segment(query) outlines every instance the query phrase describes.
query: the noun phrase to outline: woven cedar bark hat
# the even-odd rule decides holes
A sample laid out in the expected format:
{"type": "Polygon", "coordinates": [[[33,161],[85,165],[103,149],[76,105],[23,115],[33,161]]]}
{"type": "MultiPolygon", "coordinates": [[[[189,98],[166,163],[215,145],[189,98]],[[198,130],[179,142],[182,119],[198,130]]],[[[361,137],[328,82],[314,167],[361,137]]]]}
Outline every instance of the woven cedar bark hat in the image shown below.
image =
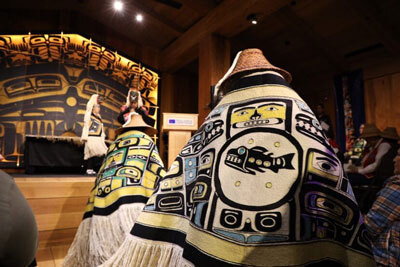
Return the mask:
{"type": "Polygon", "coordinates": [[[375,125],[376,124],[366,124],[364,128],[363,132],[361,136],[362,138],[373,137],[377,137],[381,136],[381,132],[380,131],[375,125]]]}
{"type": "Polygon", "coordinates": [[[224,92],[227,92],[229,88],[227,88],[230,81],[241,76],[240,74],[245,75],[250,73],[254,71],[265,71],[269,70],[274,71],[282,75],[285,80],[289,83],[292,81],[292,77],[289,72],[273,65],[267,60],[260,49],[253,48],[244,50],[238,53],[231,67],[222,79],[218,83],[216,87],[224,92]]]}
{"type": "Polygon", "coordinates": [[[128,128],[130,128],[133,130],[135,130],[135,128],[140,128],[140,130],[149,135],[153,135],[157,133],[157,130],[154,128],[145,123],[141,115],[133,113],[134,114],[130,114],[130,118],[122,127],[117,129],[116,132],[117,136],[118,135],[124,130],[128,128]]]}
{"type": "Polygon", "coordinates": [[[395,127],[387,127],[381,134],[380,136],[384,138],[395,140],[398,140],[399,138],[399,136],[398,135],[395,127]]]}

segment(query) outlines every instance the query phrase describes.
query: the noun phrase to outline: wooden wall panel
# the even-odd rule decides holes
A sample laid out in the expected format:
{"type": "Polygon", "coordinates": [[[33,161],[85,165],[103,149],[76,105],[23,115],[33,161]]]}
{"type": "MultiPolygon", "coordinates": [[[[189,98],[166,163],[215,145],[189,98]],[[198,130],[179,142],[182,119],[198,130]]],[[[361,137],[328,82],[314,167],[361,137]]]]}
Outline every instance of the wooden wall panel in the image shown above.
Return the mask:
{"type": "Polygon", "coordinates": [[[400,132],[400,107],[399,103],[400,95],[400,73],[393,74],[388,74],[384,76],[365,80],[365,101],[366,119],[367,123],[374,123],[380,130],[384,130],[387,127],[396,127],[399,134],[400,132]]]}
{"type": "Polygon", "coordinates": [[[67,213],[82,212],[85,208],[88,199],[89,193],[87,196],[83,197],[56,198],[48,198],[28,199],[28,202],[32,209],[35,215],[50,214],[59,213],[67,213]]]}
{"type": "Polygon", "coordinates": [[[65,246],[61,246],[51,247],[51,249],[55,264],[56,267],[62,267],[62,263],[64,258],[67,254],[68,253],[69,245],[63,245],[65,246]]]}
{"type": "Polygon", "coordinates": [[[38,267],[56,267],[51,249],[52,248],[39,248],[37,251],[36,256],[36,260],[38,264],[38,267]]]}
{"type": "Polygon", "coordinates": [[[61,213],[47,214],[43,214],[35,215],[36,220],[38,225],[38,230],[41,231],[60,229],[77,228],[79,225],[81,221],[83,216],[83,212],[81,211],[82,212],[68,213],[61,213]]]}
{"type": "Polygon", "coordinates": [[[211,101],[210,92],[210,87],[218,82],[223,76],[230,66],[230,44],[228,40],[222,37],[215,35],[207,35],[199,44],[199,68],[198,91],[198,102],[199,126],[203,123],[206,117],[211,111],[209,105],[211,101]]]}
{"type": "Polygon", "coordinates": [[[15,180],[19,188],[23,194],[27,199],[36,198],[49,198],[72,197],[80,197],[89,196],[90,189],[92,188],[94,179],[92,178],[70,178],[67,177],[63,178],[16,178],[15,180]]]}
{"type": "Polygon", "coordinates": [[[33,211],[37,223],[39,234],[39,242],[37,254],[38,267],[57,267],[62,265],[62,262],[75,235],[78,227],[82,219],[88,197],[91,189],[94,183],[95,177],[67,177],[59,178],[55,177],[51,178],[15,178],[16,183],[27,200],[33,211]]]}
{"type": "Polygon", "coordinates": [[[60,229],[44,231],[39,231],[39,243],[38,247],[41,248],[46,248],[50,247],[63,245],[67,244],[71,244],[77,231],[77,227],[73,228],[67,229],[60,229]]]}
{"type": "Polygon", "coordinates": [[[371,80],[366,80],[364,83],[364,96],[365,110],[366,122],[369,123],[375,123],[375,119],[374,110],[375,102],[373,86],[373,81],[371,80]]]}
{"type": "MultiPolygon", "coordinates": [[[[198,101],[198,86],[197,81],[198,79],[196,75],[192,73],[185,72],[185,70],[181,70],[173,74],[169,73],[162,73],[161,90],[161,114],[166,112],[171,113],[198,113],[197,105],[198,101]]],[[[160,139],[160,155],[164,163],[167,164],[167,156],[165,152],[166,143],[164,139],[161,134],[160,139]]]]}
{"type": "Polygon", "coordinates": [[[398,134],[400,135],[400,73],[396,73],[396,74],[391,75],[391,79],[392,95],[391,93],[392,98],[391,99],[393,104],[392,105],[392,122],[393,124],[397,129],[398,134]]]}

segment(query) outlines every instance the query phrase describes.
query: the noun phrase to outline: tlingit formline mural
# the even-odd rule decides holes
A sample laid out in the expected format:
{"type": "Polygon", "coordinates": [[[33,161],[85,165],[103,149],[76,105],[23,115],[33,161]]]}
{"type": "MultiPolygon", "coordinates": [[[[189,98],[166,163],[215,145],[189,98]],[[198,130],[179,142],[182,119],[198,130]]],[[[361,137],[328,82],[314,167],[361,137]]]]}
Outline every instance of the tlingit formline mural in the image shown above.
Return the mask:
{"type": "Polygon", "coordinates": [[[158,86],[159,74],[96,43],[77,34],[52,34],[30,35],[0,35],[0,152],[5,158],[0,167],[18,167],[23,166],[23,156],[25,135],[67,136],[80,136],[83,125],[83,119],[87,102],[92,94],[98,94],[104,99],[101,112],[106,134],[111,135],[110,129],[114,129],[120,126],[117,119],[121,105],[125,103],[128,90],[132,87],[139,88],[150,116],[154,121],[153,127],[157,127],[158,105],[158,86]]]}

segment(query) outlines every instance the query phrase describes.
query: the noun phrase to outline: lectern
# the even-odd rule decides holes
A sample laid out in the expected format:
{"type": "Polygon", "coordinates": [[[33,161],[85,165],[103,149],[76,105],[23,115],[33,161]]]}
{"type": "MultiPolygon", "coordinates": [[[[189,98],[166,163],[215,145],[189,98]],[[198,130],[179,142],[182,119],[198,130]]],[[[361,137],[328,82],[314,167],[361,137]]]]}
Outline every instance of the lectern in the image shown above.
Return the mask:
{"type": "Polygon", "coordinates": [[[163,120],[162,131],[168,134],[168,170],[174,160],[181,150],[191,137],[192,133],[198,129],[198,114],[176,113],[163,113],[163,120]]]}

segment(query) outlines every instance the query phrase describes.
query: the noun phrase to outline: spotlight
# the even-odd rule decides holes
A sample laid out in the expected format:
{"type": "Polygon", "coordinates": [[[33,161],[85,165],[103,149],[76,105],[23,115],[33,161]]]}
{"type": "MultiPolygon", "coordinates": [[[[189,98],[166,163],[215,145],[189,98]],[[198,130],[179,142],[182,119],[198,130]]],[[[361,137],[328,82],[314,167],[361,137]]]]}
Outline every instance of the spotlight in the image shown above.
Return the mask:
{"type": "Polygon", "coordinates": [[[116,0],[115,2],[114,0],[113,6],[115,10],[119,12],[122,11],[123,7],[123,3],[120,1],[116,0]]]}
{"type": "Polygon", "coordinates": [[[258,22],[257,15],[255,14],[250,14],[247,18],[248,22],[249,20],[251,24],[256,25],[258,22]]]}
{"type": "Polygon", "coordinates": [[[143,21],[143,16],[141,14],[137,14],[135,18],[136,18],[136,21],[141,22],[143,21]]]}

